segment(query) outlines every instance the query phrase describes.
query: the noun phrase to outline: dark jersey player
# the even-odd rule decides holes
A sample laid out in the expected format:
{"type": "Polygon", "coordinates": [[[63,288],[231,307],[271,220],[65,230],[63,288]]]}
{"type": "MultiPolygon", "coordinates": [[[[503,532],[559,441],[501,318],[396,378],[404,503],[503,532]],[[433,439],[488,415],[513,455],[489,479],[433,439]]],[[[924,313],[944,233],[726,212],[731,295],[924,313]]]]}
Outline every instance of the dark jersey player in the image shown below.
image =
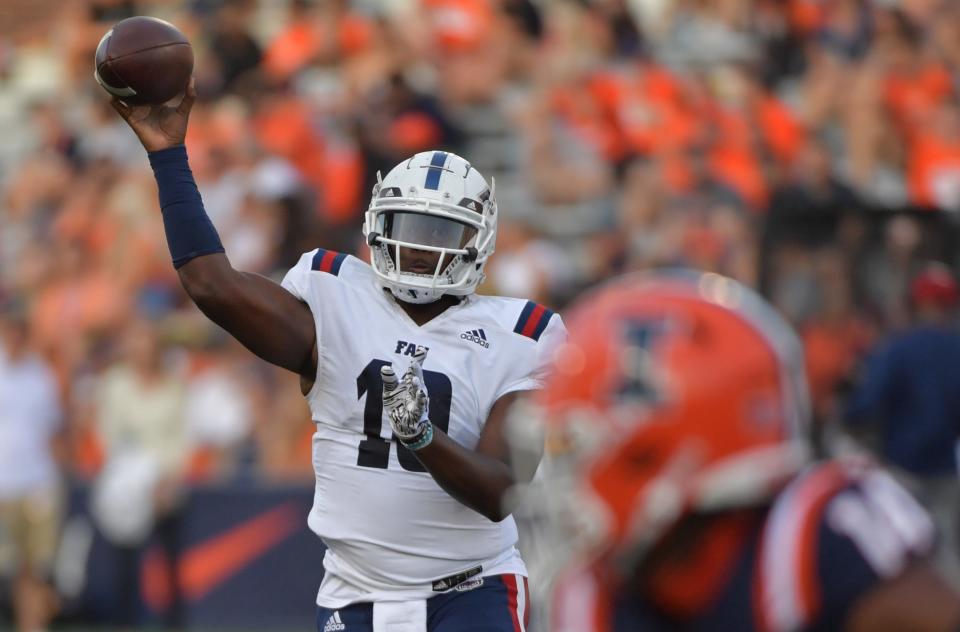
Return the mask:
{"type": "Polygon", "coordinates": [[[532,575],[543,568],[553,577],[551,630],[558,632],[732,631],[755,632],[948,632],[960,627],[960,599],[928,563],[935,536],[929,517],[887,473],[864,461],[810,461],[804,438],[808,406],[801,347],[791,329],[759,296],[733,281],[713,274],[661,273],[623,278],[585,296],[568,315],[569,341],[557,352],[554,366],[536,400],[535,411],[511,422],[519,455],[524,451],[523,436],[535,444],[546,435],[547,455],[535,484],[545,487],[527,501],[539,502],[540,535],[551,554],[545,561],[528,557],[532,575]],[[568,550],[573,554],[559,560],[558,552],[568,550]]]}

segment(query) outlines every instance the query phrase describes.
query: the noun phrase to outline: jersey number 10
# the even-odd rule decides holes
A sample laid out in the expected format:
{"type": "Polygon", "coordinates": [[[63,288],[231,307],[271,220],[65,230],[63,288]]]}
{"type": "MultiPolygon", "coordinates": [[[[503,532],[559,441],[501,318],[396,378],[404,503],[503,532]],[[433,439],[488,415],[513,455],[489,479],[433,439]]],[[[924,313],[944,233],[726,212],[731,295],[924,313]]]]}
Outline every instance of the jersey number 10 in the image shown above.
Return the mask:
{"type": "MultiPolygon", "coordinates": [[[[381,367],[391,363],[387,361],[375,359],[368,364],[357,378],[358,399],[367,394],[364,411],[364,431],[366,438],[360,442],[357,460],[357,466],[387,469],[391,442],[381,437],[383,418],[381,367]]],[[[430,419],[434,426],[444,432],[448,431],[452,392],[451,380],[445,374],[423,369],[424,382],[430,399],[430,419]]],[[[413,472],[423,472],[427,471],[412,452],[397,442],[397,456],[402,469],[413,472]]]]}

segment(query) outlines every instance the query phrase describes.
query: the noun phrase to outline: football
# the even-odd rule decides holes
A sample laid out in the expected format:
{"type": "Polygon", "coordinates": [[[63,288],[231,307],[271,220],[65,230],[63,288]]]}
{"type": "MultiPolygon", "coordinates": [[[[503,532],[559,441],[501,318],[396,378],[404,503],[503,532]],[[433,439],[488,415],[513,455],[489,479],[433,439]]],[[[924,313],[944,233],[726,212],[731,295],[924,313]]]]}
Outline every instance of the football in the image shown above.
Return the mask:
{"type": "Polygon", "coordinates": [[[192,48],[187,38],[173,25],[161,19],[144,16],[137,16],[120,21],[103,36],[97,47],[95,58],[95,79],[106,91],[131,105],[158,104],[168,101],[186,88],[192,74],[194,59],[192,48]]]}

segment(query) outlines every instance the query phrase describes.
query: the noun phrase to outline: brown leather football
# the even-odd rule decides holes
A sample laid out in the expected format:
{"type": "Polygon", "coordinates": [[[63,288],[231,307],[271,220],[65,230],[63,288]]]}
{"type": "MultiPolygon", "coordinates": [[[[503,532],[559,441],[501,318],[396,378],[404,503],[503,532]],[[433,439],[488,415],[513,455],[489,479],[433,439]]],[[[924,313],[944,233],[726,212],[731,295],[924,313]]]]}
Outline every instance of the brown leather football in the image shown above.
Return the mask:
{"type": "Polygon", "coordinates": [[[185,89],[191,77],[194,60],[192,48],[186,37],[173,25],[156,17],[138,16],[122,20],[103,36],[96,50],[94,79],[109,93],[132,105],[157,104],[170,100],[185,89]]]}

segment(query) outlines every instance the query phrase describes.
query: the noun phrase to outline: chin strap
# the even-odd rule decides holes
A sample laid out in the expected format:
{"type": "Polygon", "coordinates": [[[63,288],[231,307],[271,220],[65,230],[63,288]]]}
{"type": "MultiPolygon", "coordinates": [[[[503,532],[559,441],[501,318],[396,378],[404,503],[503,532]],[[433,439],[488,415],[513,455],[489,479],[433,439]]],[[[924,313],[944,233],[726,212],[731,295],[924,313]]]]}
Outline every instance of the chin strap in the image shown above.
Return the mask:
{"type": "Polygon", "coordinates": [[[425,304],[434,302],[442,297],[444,293],[435,294],[428,290],[420,289],[398,288],[390,286],[386,286],[397,300],[414,304],[425,304]]]}

